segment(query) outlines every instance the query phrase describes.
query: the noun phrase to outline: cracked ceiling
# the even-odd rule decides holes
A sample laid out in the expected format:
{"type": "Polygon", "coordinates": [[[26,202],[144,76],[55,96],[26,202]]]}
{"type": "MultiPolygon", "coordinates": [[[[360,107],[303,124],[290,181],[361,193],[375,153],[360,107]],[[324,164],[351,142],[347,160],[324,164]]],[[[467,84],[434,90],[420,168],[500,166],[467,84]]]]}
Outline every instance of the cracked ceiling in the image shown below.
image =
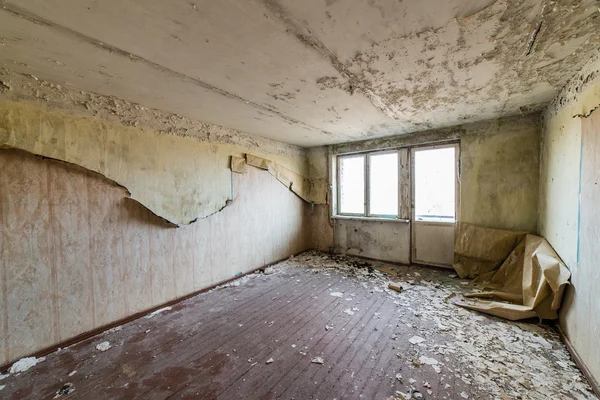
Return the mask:
{"type": "Polygon", "coordinates": [[[398,134],[535,111],[547,104],[574,73],[600,49],[600,0],[565,1],[531,0],[370,0],[366,1],[322,0],[222,0],[218,1],[102,0],[10,0],[0,2],[0,64],[7,69],[71,87],[116,98],[284,142],[307,147],[398,134]]]}

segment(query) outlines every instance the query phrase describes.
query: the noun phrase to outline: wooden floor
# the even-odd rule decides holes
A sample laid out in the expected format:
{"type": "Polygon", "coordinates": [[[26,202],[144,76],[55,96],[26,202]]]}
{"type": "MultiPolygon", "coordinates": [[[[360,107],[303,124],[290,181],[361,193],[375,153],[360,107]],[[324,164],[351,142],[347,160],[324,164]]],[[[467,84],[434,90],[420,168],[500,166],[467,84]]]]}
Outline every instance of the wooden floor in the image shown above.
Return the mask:
{"type": "MultiPolygon", "coordinates": [[[[0,393],[1,398],[20,399],[80,398],[87,399],[383,399],[417,391],[429,399],[481,399],[494,398],[464,377],[457,354],[448,351],[443,358],[433,352],[437,345],[447,342],[453,333],[438,329],[435,320],[424,318],[430,300],[419,296],[417,291],[410,297],[410,288],[401,296],[383,290],[386,278],[370,274],[373,270],[365,268],[340,270],[329,268],[311,268],[293,260],[270,274],[257,274],[235,286],[220,288],[188,300],[153,316],[142,318],[53,354],[27,372],[7,377],[0,381],[5,386],[0,393]],[[426,338],[428,346],[409,340],[415,336],[426,338]],[[109,342],[111,347],[103,352],[95,347],[102,342],[109,342]],[[437,358],[444,371],[427,361],[427,357],[437,358]],[[311,362],[317,357],[323,358],[323,365],[311,362]],[[415,302],[408,307],[406,301],[410,298],[415,302]]],[[[425,288],[435,290],[439,282],[447,282],[459,289],[463,286],[447,272],[410,266],[398,274],[409,280],[404,286],[426,282],[425,288]]],[[[440,297],[448,293],[440,290],[440,297]]]]}

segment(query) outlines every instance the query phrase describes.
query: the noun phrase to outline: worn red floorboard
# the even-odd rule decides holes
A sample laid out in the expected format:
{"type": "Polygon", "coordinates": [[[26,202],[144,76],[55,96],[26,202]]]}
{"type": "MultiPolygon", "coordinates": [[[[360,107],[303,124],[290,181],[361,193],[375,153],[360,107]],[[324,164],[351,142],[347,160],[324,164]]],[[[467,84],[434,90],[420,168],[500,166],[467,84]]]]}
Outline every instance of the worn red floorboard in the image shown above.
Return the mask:
{"type": "MultiPolygon", "coordinates": [[[[424,350],[409,343],[411,336],[428,333],[429,338],[435,338],[436,324],[401,306],[394,298],[334,269],[326,271],[294,266],[270,275],[258,274],[240,285],[222,288],[191,298],[151,318],[142,318],[53,354],[30,371],[0,381],[5,387],[0,393],[0,399],[51,399],[66,382],[73,384],[76,391],[59,399],[368,399],[386,399],[397,391],[406,391],[409,382],[428,399],[462,399],[459,394],[464,391],[469,393],[471,399],[488,398],[452,373],[437,374],[430,365],[413,366],[412,362],[424,350]],[[113,346],[103,353],[95,345],[107,340],[113,346]],[[310,362],[318,355],[324,359],[323,366],[310,362]],[[331,296],[330,292],[342,292],[342,298],[331,296]],[[353,316],[343,312],[355,307],[353,316]],[[395,378],[400,372],[403,382],[395,378]],[[451,390],[444,389],[447,382],[451,390]]],[[[413,269],[440,279],[448,273],[424,269],[413,269]]],[[[445,369],[459,363],[448,355],[445,364],[445,369]]]]}

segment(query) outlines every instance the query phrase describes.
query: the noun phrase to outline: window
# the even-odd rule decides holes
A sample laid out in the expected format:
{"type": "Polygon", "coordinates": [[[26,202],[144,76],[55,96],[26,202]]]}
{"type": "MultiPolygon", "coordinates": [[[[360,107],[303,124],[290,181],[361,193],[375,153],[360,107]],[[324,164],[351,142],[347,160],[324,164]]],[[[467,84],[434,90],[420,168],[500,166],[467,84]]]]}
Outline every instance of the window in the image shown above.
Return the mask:
{"type": "Polygon", "coordinates": [[[419,150],[417,149],[414,154],[414,175],[415,217],[417,220],[432,221],[444,221],[453,222],[455,219],[455,207],[456,199],[455,192],[456,188],[455,183],[456,162],[455,147],[443,147],[441,148],[435,148],[419,150]]]}
{"type": "Polygon", "coordinates": [[[365,157],[362,155],[358,156],[352,156],[340,157],[339,170],[340,171],[339,178],[340,176],[339,208],[340,214],[363,215],[365,211],[365,157]]]}
{"type": "Polygon", "coordinates": [[[386,151],[355,155],[338,156],[339,181],[338,188],[338,214],[342,215],[388,217],[397,219],[399,210],[398,192],[399,184],[399,172],[398,151],[386,151]]]}

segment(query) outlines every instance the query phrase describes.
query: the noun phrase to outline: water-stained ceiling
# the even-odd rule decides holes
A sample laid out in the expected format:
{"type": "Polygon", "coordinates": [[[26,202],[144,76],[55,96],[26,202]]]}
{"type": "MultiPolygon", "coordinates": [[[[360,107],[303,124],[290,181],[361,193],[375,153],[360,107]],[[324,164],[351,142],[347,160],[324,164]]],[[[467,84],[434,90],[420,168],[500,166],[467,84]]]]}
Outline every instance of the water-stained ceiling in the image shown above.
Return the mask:
{"type": "Polygon", "coordinates": [[[135,103],[297,145],[312,146],[403,133],[528,112],[540,108],[551,99],[580,66],[600,49],[600,1],[498,0],[376,0],[358,1],[336,0],[170,0],[0,0],[0,64],[7,69],[91,92],[115,97],[135,103]]]}

